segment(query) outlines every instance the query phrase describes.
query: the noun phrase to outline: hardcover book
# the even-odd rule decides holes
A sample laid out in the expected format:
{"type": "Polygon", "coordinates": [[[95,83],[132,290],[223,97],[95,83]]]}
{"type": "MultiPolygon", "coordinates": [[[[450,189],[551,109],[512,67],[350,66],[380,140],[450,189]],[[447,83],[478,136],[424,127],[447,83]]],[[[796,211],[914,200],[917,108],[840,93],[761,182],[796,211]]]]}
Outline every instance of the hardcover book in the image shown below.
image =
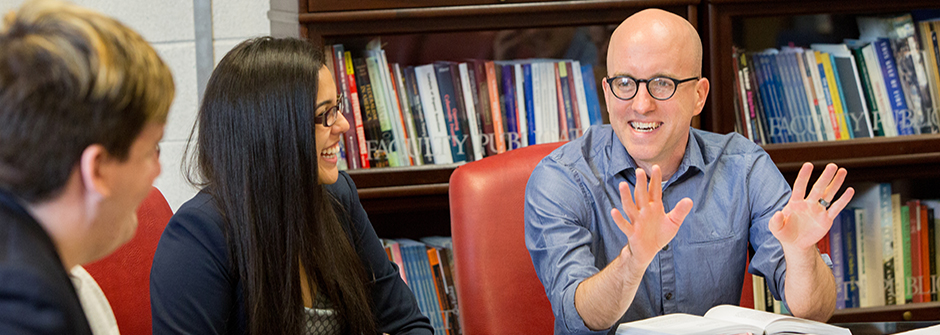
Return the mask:
{"type": "Polygon", "coordinates": [[[823,323],[790,316],[770,313],[753,309],[730,305],[720,305],[712,308],[702,316],[680,313],[669,314],[618,325],[616,335],[704,335],[727,334],[764,334],[768,335],[783,334],[851,335],[851,332],[847,329],[823,323]]]}

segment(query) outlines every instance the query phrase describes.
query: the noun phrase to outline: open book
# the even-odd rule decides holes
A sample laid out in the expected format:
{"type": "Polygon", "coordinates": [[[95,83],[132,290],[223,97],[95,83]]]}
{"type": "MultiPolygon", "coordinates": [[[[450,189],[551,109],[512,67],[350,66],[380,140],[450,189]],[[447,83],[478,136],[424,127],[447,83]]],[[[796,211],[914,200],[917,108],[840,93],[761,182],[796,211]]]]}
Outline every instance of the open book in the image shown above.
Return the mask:
{"type": "Polygon", "coordinates": [[[764,334],[768,335],[781,334],[852,335],[848,329],[827,324],[795,317],[770,313],[753,309],[730,305],[720,305],[712,308],[703,316],[680,313],[669,314],[650,318],[643,320],[621,324],[617,330],[616,335],[702,335],[731,334],[764,334]]]}

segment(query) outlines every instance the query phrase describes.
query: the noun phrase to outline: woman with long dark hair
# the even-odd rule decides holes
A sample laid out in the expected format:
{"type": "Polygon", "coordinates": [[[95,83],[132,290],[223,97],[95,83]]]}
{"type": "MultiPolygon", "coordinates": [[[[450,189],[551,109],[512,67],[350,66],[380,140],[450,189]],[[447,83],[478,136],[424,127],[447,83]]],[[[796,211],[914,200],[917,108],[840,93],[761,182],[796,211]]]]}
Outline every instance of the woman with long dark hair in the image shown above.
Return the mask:
{"type": "Polygon", "coordinates": [[[350,127],[340,111],[342,103],[332,76],[324,63],[323,49],[301,40],[264,37],[248,40],[235,47],[220,62],[209,80],[190,147],[194,150],[202,190],[178,210],[164,231],[154,258],[151,276],[151,299],[154,333],[219,334],[432,334],[428,319],[419,312],[415,299],[390,262],[360,203],[352,179],[336,167],[340,137],[350,127]]]}

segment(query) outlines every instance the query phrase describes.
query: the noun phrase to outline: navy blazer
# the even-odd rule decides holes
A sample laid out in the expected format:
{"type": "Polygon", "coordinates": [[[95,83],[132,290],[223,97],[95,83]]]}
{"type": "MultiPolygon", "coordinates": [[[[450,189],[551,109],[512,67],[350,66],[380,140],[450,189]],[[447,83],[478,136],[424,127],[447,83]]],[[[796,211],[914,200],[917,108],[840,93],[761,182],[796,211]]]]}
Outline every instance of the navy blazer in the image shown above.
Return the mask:
{"type": "MultiPolygon", "coordinates": [[[[214,204],[211,195],[202,191],[187,202],[173,215],[161,237],[152,265],[150,281],[151,302],[154,334],[245,334],[247,329],[243,294],[239,276],[229,260],[228,249],[223,231],[224,219],[214,204]]],[[[373,279],[371,295],[379,333],[418,335],[434,333],[429,321],[419,310],[415,297],[400,277],[397,267],[390,261],[367,216],[359,201],[355,185],[346,172],[340,172],[337,183],[323,186],[338,202],[334,208],[348,233],[355,232],[350,238],[369,275],[373,279]]]]}
{"type": "Polygon", "coordinates": [[[0,334],[92,334],[75,289],[63,265],[52,240],[40,225],[9,192],[0,190],[0,334]]]}

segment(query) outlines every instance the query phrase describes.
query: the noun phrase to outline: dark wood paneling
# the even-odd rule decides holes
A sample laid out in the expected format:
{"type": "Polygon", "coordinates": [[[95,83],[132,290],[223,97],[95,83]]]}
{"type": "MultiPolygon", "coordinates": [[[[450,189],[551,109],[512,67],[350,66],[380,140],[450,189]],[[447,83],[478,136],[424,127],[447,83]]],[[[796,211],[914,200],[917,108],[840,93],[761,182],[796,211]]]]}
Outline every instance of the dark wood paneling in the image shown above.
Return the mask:
{"type": "Polygon", "coordinates": [[[413,33],[422,33],[548,27],[588,25],[619,23],[631,14],[645,8],[656,7],[666,9],[695,21],[695,9],[699,1],[687,0],[670,0],[666,1],[642,0],[613,1],[609,0],[589,0],[585,1],[547,1],[543,2],[413,8],[306,13],[300,14],[300,24],[308,26],[310,37],[362,36],[413,33]]]}
{"type": "Polygon", "coordinates": [[[486,5],[515,3],[536,2],[542,2],[546,0],[447,0],[446,2],[439,0],[367,0],[347,1],[325,0],[309,0],[309,2],[300,1],[303,3],[309,3],[309,12],[343,11],[364,10],[418,8],[471,5],[486,5]]]}

